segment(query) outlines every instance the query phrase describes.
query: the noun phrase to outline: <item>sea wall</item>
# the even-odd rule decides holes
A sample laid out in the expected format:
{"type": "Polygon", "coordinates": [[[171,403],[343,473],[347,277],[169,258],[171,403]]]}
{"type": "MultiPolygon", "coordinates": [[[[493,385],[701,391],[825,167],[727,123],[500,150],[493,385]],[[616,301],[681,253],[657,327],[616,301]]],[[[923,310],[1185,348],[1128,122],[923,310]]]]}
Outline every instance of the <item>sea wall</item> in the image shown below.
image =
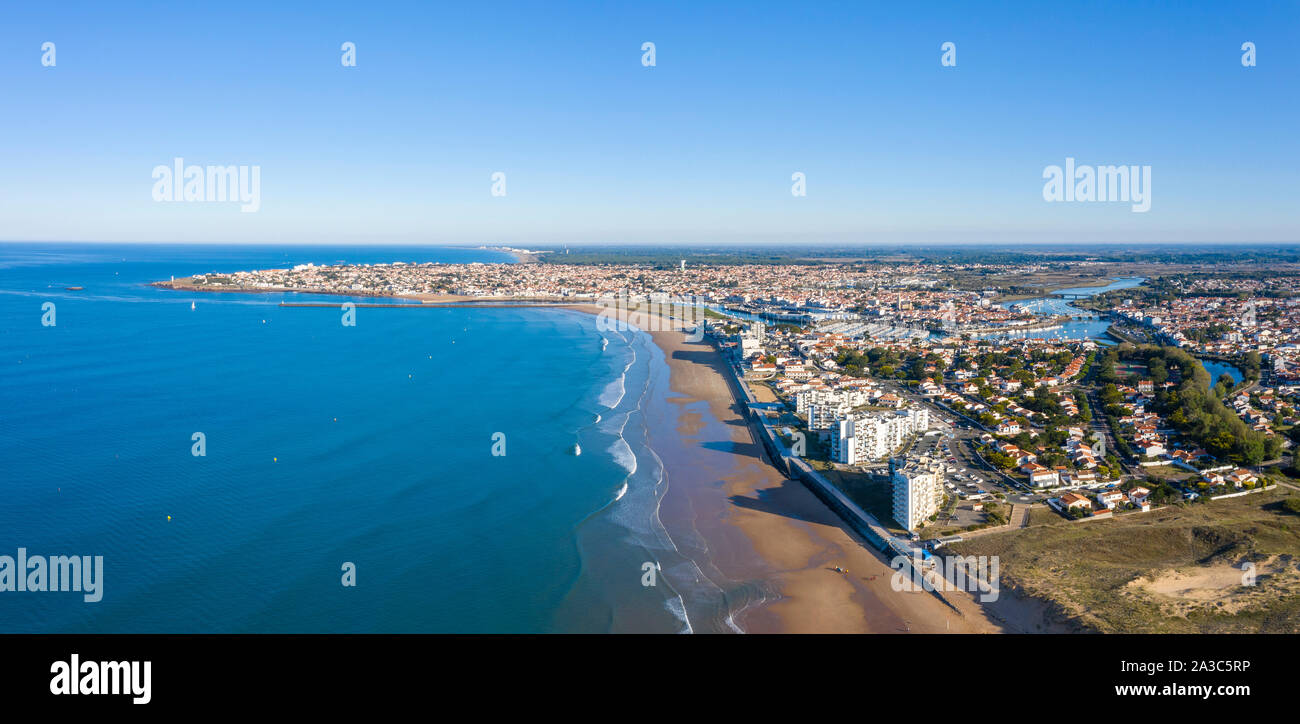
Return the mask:
{"type": "Polygon", "coordinates": [[[928,590],[959,615],[964,615],[943,592],[942,578],[947,572],[932,570],[913,570],[919,553],[906,542],[893,535],[873,516],[865,511],[804,460],[791,454],[776,437],[773,427],[753,407],[755,400],[744,381],[738,368],[726,354],[721,353],[726,370],[724,376],[744,410],[746,420],[765,449],[772,464],[789,478],[799,480],[852,530],[884,556],[887,563],[909,577],[916,576],[932,583],[941,582],[928,590]]]}
{"type": "Polygon", "coordinates": [[[893,538],[877,520],[858,506],[805,461],[792,455],[776,437],[774,429],[752,406],[755,400],[736,367],[724,353],[723,358],[727,369],[726,378],[736,398],[743,405],[745,417],[766,451],[773,465],[790,478],[799,480],[858,533],[879,550],[888,551],[893,538]]]}
{"type": "Polygon", "coordinates": [[[757,437],[763,446],[771,464],[786,476],[791,478],[790,467],[788,462],[789,452],[776,439],[773,431],[756,411],[753,406],[757,401],[743,380],[740,372],[726,353],[719,349],[719,354],[726,369],[723,375],[732,391],[734,397],[742,408],[741,412],[753,430],[758,431],[757,437]]]}
{"type": "Polygon", "coordinates": [[[863,510],[804,460],[792,457],[789,463],[793,474],[791,477],[798,479],[852,528],[874,546],[883,552],[889,552],[893,538],[873,516],[863,510]]]}

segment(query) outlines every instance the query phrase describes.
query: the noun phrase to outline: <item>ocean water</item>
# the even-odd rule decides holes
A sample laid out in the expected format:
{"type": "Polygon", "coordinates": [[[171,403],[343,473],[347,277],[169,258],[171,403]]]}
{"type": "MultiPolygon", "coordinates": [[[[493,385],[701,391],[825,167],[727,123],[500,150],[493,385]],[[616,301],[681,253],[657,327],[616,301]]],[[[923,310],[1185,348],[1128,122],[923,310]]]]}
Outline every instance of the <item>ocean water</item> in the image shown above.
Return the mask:
{"type": "Polygon", "coordinates": [[[279,301],[346,301],[317,295],[203,294],[152,288],[147,282],[205,272],[333,262],[508,261],[501,253],[470,249],[396,248],[0,244],[0,554],[104,556],[103,601],[89,604],[76,592],[0,592],[0,632],[418,632],[691,631],[683,599],[671,585],[642,586],[642,564],[671,546],[656,516],[664,476],[640,415],[653,376],[666,374],[645,333],[601,331],[590,314],[542,309],[357,309],[356,327],[344,327],[338,308],[279,308],[279,301]],[[342,586],[343,563],[356,564],[356,586],[342,586]],[[42,326],[43,303],[55,304],[55,326],[42,326]],[[206,455],[193,456],[194,433],[205,435],[206,455]],[[496,433],[505,435],[505,456],[491,454],[496,433]]]}

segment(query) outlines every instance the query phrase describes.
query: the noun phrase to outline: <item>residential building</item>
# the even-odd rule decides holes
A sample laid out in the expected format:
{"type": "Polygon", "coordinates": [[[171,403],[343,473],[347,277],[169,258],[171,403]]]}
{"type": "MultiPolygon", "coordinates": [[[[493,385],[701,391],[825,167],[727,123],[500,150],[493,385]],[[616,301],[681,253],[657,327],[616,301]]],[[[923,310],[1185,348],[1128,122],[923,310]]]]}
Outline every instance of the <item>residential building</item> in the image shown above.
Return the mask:
{"type": "Polygon", "coordinates": [[[893,516],[896,522],[910,532],[922,527],[927,519],[939,512],[943,497],[943,477],[942,466],[923,458],[915,461],[891,460],[890,468],[893,491],[893,516]]]}
{"type": "Polygon", "coordinates": [[[894,412],[875,412],[847,415],[830,425],[831,433],[831,455],[836,462],[850,465],[873,460],[881,460],[892,454],[907,441],[910,436],[923,433],[929,428],[929,411],[925,408],[910,408],[894,412]]]}

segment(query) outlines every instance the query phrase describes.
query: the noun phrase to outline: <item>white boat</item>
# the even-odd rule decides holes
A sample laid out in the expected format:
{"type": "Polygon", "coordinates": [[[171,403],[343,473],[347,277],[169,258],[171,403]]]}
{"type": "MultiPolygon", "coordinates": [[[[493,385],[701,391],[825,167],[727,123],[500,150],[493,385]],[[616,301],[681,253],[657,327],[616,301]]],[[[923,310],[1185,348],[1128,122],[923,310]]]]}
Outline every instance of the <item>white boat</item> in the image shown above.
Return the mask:
{"type": "Polygon", "coordinates": [[[572,454],[576,456],[581,455],[581,450],[580,445],[575,443],[572,450],[572,454]]]}
{"type": "Polygon", "coordinates": [[[191,309],[192,311],[195,310],[195,302],[192,301],[191,304],[191,309]]]}

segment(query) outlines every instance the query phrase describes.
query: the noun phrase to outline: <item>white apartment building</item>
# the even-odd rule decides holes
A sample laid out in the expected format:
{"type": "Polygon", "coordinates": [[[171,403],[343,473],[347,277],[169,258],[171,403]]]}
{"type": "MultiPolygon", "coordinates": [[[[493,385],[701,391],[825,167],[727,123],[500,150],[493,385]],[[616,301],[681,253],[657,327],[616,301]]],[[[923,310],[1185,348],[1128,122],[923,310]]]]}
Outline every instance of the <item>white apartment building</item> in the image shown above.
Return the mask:
{"type": "Polygon", "coordinates": [[[894,412],[875,412],[844,416],[830,425],[832,458],[838,463],[851,464],[886,458],[904,444],[911,435],[924,433],[929,427],[929,410],[924,408],[911,408],[894,412]]]}
{"type": "Polygon", "coordinates": [[[811,390],[799,392],[795,396],[795,408],[796,414],[808,420],[811,429],[829,429],[837,418],[846,414],[854,407],[866,404],[869,400],[867,391],[862,389],[844,389],[842,390],[811,390]],[[813,407],[818,408],[818,422],[814,422],[811,412],[813,407]]]}
{"type": "Polygon", "coordinates": [[[832,429],[837,425],[839,420],[848,416],[852,409],[849,405],[842,403],[831,403],[829,404],[812,404],[807,407],[806,416],[809,430],[825,430],[832,429]]]}
{"type": "Polygon", "coordinates": [[[866,404],[869,400],[867,392],[859,387],[854,389],[830,390],[811,390],[798,393],[795,397],[796,413],[801,415],[806,414],[808,407],[812,405],[832,406],[841,404],[854,407],[866,404]]]}
{"type": "Polygon", "coordinates": [[[922,526],[928,518],[938,513],[942,504],[944,478],[941,464],[931,464],[926,459],[904,462],[891,459],[891,478],[893,489],[893,518],[908,531],[913,531],[922,526]]]}

